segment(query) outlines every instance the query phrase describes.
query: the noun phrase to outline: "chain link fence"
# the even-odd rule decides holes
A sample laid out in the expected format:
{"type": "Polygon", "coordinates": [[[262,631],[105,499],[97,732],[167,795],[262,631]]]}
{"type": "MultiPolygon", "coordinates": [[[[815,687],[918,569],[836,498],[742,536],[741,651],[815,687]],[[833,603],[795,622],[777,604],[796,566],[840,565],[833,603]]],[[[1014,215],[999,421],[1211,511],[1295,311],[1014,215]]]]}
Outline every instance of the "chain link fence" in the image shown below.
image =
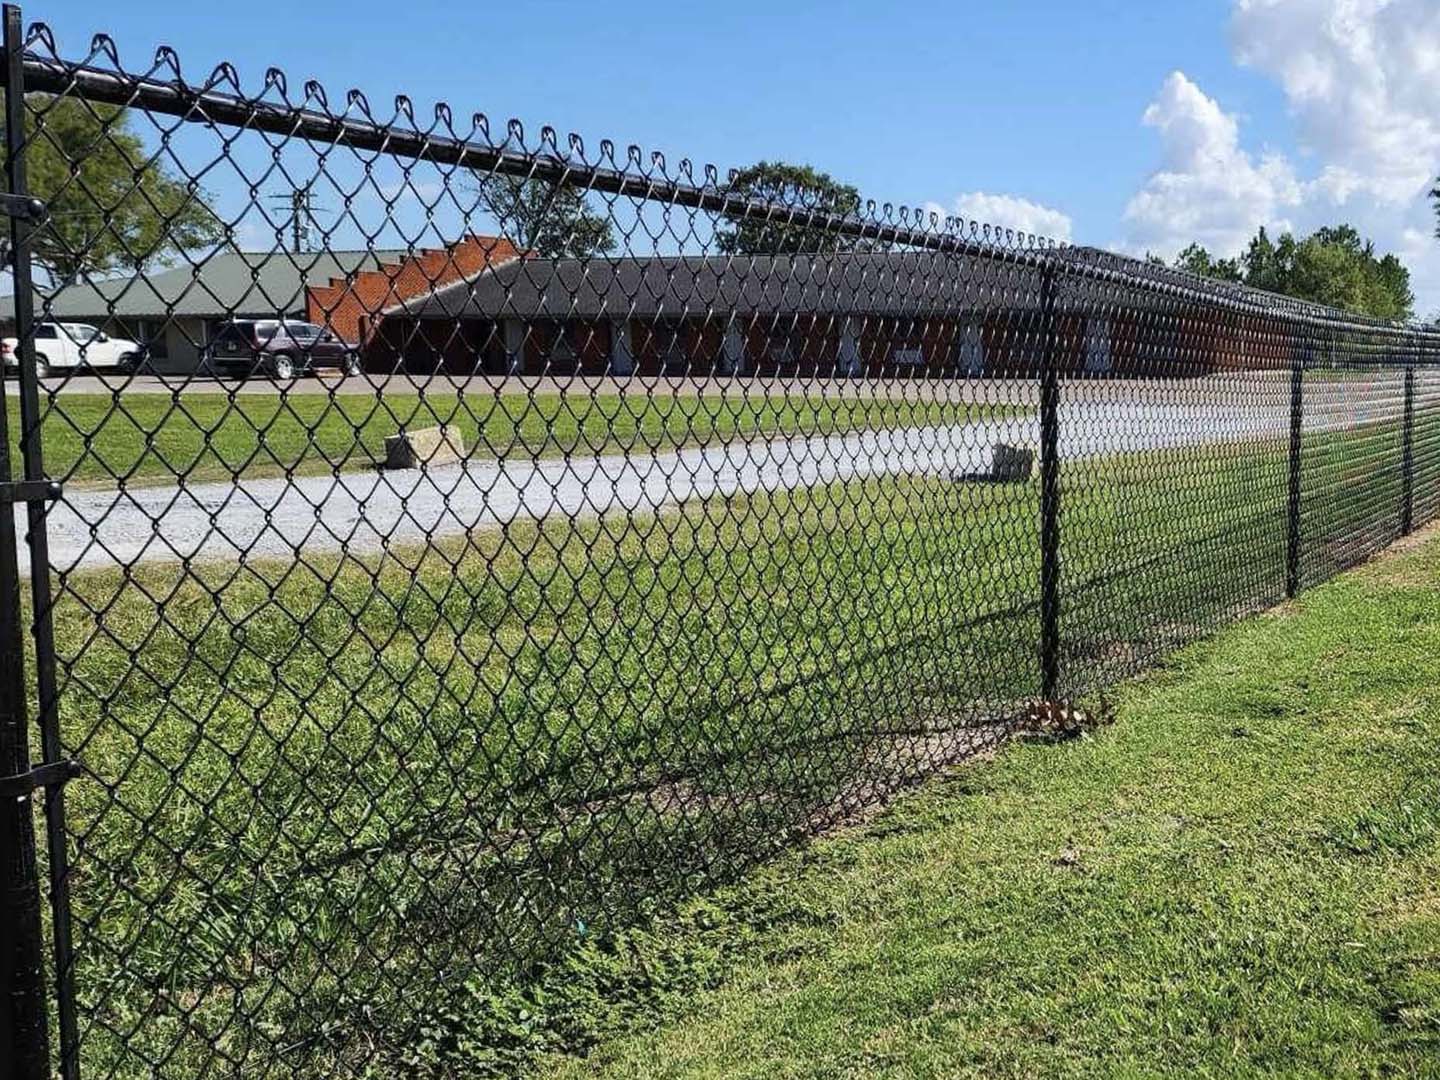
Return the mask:
{"type": "Polygon", "coordinates": [[[1440,510],[1440,338],[1108,254],[864,202],[781,169],[755,180],[553,133],[294,85],[276,70],[252,87],[226,64],[194,83],[169,49],[129,68],[106,37],[76,60],[7,8],[5,114],[12,281],[7,295],[0,523],[0,741],[6,874],[5,1025],[20,1076],[437,1075],[472,1070],[460,1002],[508,992],[575,948],[1027,729],[1062,735],[1104,709],[1105,689],[1174,649],[1360,562],[1440,510]]]}

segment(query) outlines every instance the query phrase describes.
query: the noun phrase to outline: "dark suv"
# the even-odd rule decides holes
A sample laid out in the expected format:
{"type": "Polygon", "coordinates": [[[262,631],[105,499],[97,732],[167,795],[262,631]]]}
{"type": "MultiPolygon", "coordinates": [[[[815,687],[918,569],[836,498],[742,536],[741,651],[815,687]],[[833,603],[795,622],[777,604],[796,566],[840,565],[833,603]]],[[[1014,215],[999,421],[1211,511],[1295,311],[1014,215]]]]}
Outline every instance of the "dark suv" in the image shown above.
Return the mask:
{"type": "Polygon", "coordinates": [[[287,380],[324,368],[333,368],[348,375],[360,372],[360,361],[356,349],[324,328],[307,322],[272,320],[234,320],[221,325],[204,351],[204,368],[216,376],[240,378],[259,376],[287,380]]]}

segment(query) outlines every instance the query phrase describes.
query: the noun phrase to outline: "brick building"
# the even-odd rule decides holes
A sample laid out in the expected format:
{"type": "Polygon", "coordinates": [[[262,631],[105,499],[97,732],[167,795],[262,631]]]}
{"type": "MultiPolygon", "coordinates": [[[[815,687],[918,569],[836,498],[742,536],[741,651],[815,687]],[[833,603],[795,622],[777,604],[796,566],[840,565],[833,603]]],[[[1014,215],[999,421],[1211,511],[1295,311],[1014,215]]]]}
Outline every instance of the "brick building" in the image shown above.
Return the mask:
{"type": "MultiPolygon", "coordinates": [[[[1034,265],[1000,252],[992,257],[929,250],[759,256],[669,256],[590,259],[489,258],[477,273],[461,275],[377,312],[364,355],[368,370],[464,374],[821,377],[891,378],[1024,375],[1035,372],[1043,333],[1040,272],[1034,265]]],[[[1114,286],[1084,275],[1057,275],[1054,301],[1055,361],[1065,373],[1126,376],[1187,376],[1226,367],[1267,367],[1288,365],[1291,345],[1279,330],[1215,305],[1175,299],[1138,281],[1114,286]]],[[[1087,249],[1065,249],[1067,257],[1084,260],[1087,249]]]]}
{"type": "MultiPolygon", "coordinates": [[[[503,238],[470,234],[446,247],[416,250],[297,253],[215,252],[162,272],[70,286],[36,302],[40,317],[85,322],[148,344],[153,368],[176,373],[196,371],[217,328],[230,318],[309,320],[356,347],[371,373],[585,375],[930,378],[1034,374],[1043,337],[1040,271],[1022,256],[908,250],[827,254],[550,258],[527,255],[503,238]]],[[[1094,272],[1055,275],[1053,358],[1063,372],[1124,376],[1187,376],[1227,367],[1287,366],[1295,344],[1277,319],[1245,314],[1174,287],[1174,273],[1085,248],[1064,248],[1048,254],[1094,272]]]]}

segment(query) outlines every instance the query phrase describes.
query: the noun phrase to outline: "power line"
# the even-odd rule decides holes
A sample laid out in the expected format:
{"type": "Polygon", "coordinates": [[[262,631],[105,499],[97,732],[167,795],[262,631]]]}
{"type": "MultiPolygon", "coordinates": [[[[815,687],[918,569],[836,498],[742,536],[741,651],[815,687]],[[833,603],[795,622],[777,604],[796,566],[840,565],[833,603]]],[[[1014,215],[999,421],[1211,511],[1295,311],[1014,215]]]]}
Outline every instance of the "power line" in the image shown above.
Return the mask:
{"type": "Polygon", "coordinates": [[[317,225],[314,214],[325,209],[314,204],[312,200],[312,188],[309,184],[296,188],[287,194],[277,194],[270,196],[271,202],[289,206],[290,214],[291,245],[293,254],[310,251],[311,227],[317,225]]]}

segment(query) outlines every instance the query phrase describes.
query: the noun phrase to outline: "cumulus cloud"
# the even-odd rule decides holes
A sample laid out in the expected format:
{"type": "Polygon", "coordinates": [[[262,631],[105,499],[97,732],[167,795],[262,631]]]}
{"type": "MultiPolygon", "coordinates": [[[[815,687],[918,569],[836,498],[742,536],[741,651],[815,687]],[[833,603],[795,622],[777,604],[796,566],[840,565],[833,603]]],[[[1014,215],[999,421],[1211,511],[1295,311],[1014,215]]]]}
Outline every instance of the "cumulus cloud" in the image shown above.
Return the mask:
{"type": "Polygon", "coordinates": [[[975,191],[958,195],[948,209],[937,203],[928,203],[926,209],[941,219],[958,217],[966,222],[1067,243],[1071,239],[1073,222],[1070,217],[1061,211],[1019,196],[975,191]]]}
{"type": "Polygon", "coordinates": [[[1440,307],[1440,245],[1433,239],[1433,217],[1427,196],[1440,167],[1440,5],[1431,0],[1234,0],[1230,31],[1235,60],[1275,80],[1284,93],[1301,153],[1293,159],[1271,150],[1246,146],[1239,120],[1180,71],[1169,76],[1141,119],[1159,134],[1161,163],[1129,201],[1125,215],[1125,247],[1171,255],[1193,240],[1222,255],[1236,255],[1258,226],[1305,231],[1340,220],[1352,223],[1385,250],[1395,251],[1410,266],[1420,314],[1440,307]]]}
{"type": "Polygon", "coordinates": [[[1128,203],[1125,214],[1131,246],[1170,256],[1193,240],[1226,255],[1238,250],[1261,225],[1282,229],[1290,226],[1288,212],[1302,202],[1305,192],[1290,163],[1280,154],[1253,155],[1241,148],[1238,119],[1225,111],[1182,72],[1173,72],[1164,82],[1159,94],[1143,113],[1143,123],[1159,132],[1162,149],[1162,164],[1128,203]]]}
{"type": "Polygon", "coordinates": [[[1360,193],[1391,204],[1407,203],[1423,192],[1433,180],[1440,151],[1440,6],[1432,0],[1236,0],[1231,25],[1232,47],[1238,61],[1274,78],[1283,88],[1303,146],[1323,163],[1314,193],[1341,205],[1360,193]]]}
{"type": "Polygon", "coordinates": [[[1407,215],[1409,223],[1401,227],[1393,250],[1410,270],[1412,289],[1416,298],[1415,315],[1427,321],[1440,321],[1440,241],[1435,237],[1434,220],[1426,207],[1427,212],[1407,215]]]}

